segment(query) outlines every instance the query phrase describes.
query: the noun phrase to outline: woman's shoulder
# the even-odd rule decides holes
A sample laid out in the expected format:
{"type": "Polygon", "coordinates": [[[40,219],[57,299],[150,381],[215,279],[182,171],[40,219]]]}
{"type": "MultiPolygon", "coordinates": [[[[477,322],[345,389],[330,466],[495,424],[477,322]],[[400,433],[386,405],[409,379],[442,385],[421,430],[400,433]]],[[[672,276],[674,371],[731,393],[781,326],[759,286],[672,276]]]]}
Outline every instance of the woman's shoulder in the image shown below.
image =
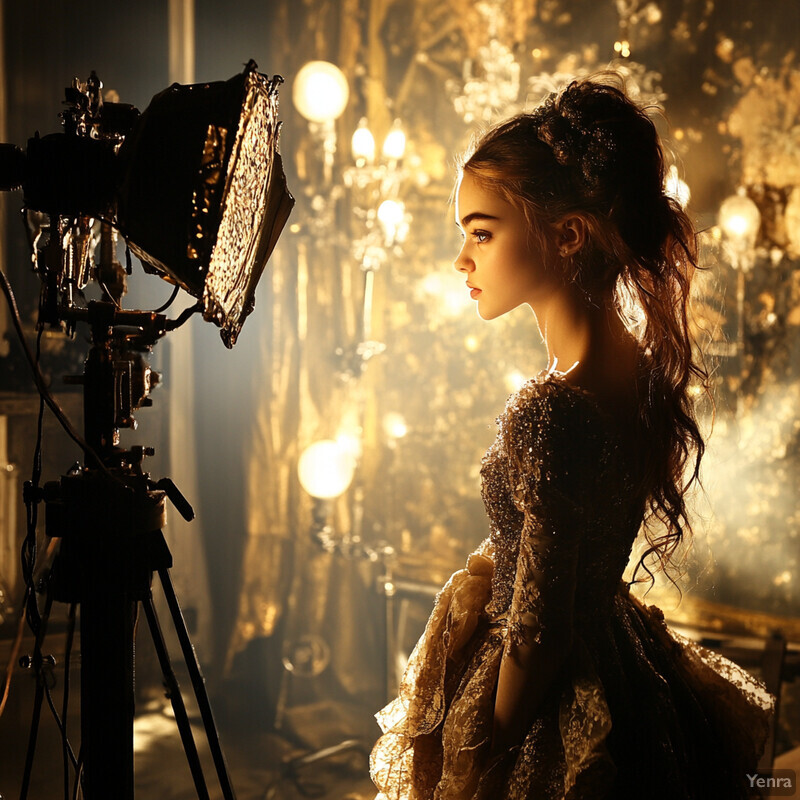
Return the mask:
{"type": "Polygon", "coordinates": [[[550,370],[543,370],[526,382],[508,398],[502,415],[508,420],[531,417],[542,422],[566,422],[581,415],[588,418],[594,417],[597,411],[601,410],[599,402],[592,392],[568,380],[567,373],[550,370]]]}
{"type": "Polygon", "coordinates": [[[507,453],[516,455],[524,460],[539,459],[545,456],[551,460],[563,457],[570,451],[573,443],[585,443],[589,440],[598,438],[593,432],[603,431],[606,427],[590,394],[567,382],[561,373],[543,371],[526,382],[508,398],[504,410],[498,418],[498,437],[507,453]]]}
{"type": "Polygon", "coordinates": [[[615,402],[599,395],[576,382],[572,373],[552,371],[541,371],[508,398],[504,411],[498,419],[500,434],[509,451],[532,448],[541,452],[560,453],[564,457],[600,457],[605,452],[620,450],[631,453],[639,437],[636,400],[615,402]]]}

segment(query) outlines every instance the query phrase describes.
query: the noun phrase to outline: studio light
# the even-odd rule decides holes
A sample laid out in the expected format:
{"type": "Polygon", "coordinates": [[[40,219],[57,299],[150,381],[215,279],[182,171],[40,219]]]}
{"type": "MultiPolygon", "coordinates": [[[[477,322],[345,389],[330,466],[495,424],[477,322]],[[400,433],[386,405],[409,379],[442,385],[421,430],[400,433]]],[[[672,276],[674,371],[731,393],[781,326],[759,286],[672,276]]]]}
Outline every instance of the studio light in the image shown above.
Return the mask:
{"type": "Polygon", "coordinates": [[[103,220],[118,229],[146,269],[183,288],[202,303],[203,318],[219,325],[224,343],[233,347],[245,319],[254,307],[254,290],[295,201],[287,189],[278,146],[278,77],[268,79],[252,60],[242,73],[227,81],[184,86],[176,84],[156,95],[142,115],[131,105],[104,102],[96,76],[67,90],[67,111],[63,113],[65,132],[29,139],[26,155],[14,145],[2,145],[0,156],[0,189],[23,188],[25,209],[47,212],[50,217],[90,217],[103,220]]]}
{"type": "Polygon", "coordinates": [[[120,228],[136,255],[152,270],[173,281],[203,302],[203,318],[219,325],[224,343],[232,347],[247,316],[253,309],[255,288],[293,206],[277,149],[279,128],[277,88],[281,78],[266,79],[254,66],[225,82],[188,86],[175,85],[156,96],[119,152],[124,167],[119,206],[120,228]]]}

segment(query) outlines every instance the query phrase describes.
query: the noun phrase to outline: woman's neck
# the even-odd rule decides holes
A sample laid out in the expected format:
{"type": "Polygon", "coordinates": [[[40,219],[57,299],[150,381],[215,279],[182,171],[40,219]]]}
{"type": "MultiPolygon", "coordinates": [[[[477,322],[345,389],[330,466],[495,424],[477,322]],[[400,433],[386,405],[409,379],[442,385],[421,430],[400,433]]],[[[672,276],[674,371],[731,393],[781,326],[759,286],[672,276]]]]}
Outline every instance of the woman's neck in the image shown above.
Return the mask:
{"type": "Polygon", "coordinates": [[[570,373],[570,378],[583,387],[602,395],[615,395],[629,383],[638,355],[638,349],[634,340],[627,331],[612,302],[604,302],[594,305],[588,302],[582,292],[571,284],[558,292],[553,293],[533,310],[548,353],[548,369],[570,373]]]}
{"type": "Polygon", "coordinates": [[[596,326],[590,306],[586,303],[581,303],[575,295],[576,293],[565,288],[563,291],[551,293],[543,302],[533,309],[543,341],[547,349],[549,371],[558,368],[563,371],[571,368],[573,364],[585,362],[593,341],[596,337],[596,326]]]}

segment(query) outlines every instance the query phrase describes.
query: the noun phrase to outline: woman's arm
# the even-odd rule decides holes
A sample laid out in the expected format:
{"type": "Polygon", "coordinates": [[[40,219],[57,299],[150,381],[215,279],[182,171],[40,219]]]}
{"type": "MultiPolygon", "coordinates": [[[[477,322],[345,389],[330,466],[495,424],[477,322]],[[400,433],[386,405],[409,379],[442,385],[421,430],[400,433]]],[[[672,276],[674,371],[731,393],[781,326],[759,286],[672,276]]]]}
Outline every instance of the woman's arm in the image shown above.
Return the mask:
{"type": "Polygon", "coordinates": [[[509,615],[509,633],[500,668],[495,705],[492,751],[497,754],[521,742],[532,723],[544,697],[554,684],[572,644],[577,542],[576,532],[565,529],[569,522],[565,520],[558,524],[555,516],[546,530],[533,518],[523,528],[512,602],[509,615]]]}
{"type": "Polygon", "coordinates": [[[565,629],[536,643],[508,643],[501,663],[495,703],[492,748],[492,755],[497,755],[522,742],[534,719],[539,706],[558,674],[571,645],[571,629],[565,629]]]}
{"type": "Polygon", "coordinates": [[[569,414],[551,393],[553,387],[541,387],[541,394],[527,399],[524,407],[506,420],[505,430],[510,484],[514,489],[514,505],[524,516],[508,619],[508,634],[499,674],[495,703],[492,752],[498,754],[522,742],[548,692],[553,688],[572,644],[573,632],[573,614],[580,533],[580,508],[584,470],[579,468],[580,437],[569,414]]]}

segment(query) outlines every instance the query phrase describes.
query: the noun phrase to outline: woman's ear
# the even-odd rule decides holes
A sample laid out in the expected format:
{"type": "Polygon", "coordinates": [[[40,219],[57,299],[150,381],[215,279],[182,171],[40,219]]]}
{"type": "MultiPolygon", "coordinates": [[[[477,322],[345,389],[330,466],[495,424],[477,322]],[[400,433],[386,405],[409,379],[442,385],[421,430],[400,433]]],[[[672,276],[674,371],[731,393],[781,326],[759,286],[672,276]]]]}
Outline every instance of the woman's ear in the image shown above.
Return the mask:
{"type": "Polygon", "coordinates": [[[580,251],[586,242],[588,232],[585,219],[579,215],[567,215],[555,223],[556,239],[559,255],[563,257],[568,257],[580,251]]]}

